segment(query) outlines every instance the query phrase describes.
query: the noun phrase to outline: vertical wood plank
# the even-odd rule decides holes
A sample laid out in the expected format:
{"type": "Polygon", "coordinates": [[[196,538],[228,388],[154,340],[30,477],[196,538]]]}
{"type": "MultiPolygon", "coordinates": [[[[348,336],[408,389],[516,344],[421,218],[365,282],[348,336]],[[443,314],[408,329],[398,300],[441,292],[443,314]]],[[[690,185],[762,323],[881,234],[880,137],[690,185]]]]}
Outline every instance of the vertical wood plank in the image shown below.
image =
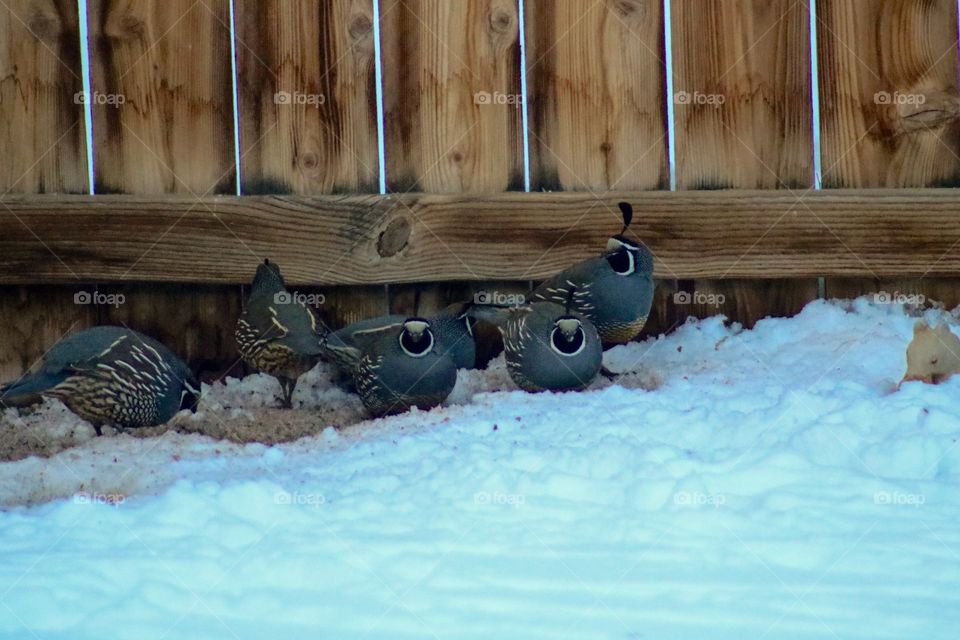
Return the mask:
{"type": "MultiPolygon", "coordinates": [[[[88,191],[83,103],[78,98],[82,88],[77,5],[73,0],[5,0],[0,6],[0,148],[4,152],[0,164],[0,193],[83,193],[88,191]]],[[[72,328],[83,328],[96,322],[92,308],[73,304],[73,289],[66,287],[0,287],[0,381],[20,376],[48,348],[72,328]]],[[[0,216],[11,215],[0,207],[0,216]]]]}
{"type": "Polygon", "coordinates": [[[673,5],[673,17],[677,175],[679,189],[725,188],[808,188],[813,182],[813,151],[809,21],[809,7],[806,0],[677,0],[673,5]]]}
{"type": "MultiPolygon", "coordinates": [[[[829,188],[960,186],[960,136],[958,88],[957,3],[953,0],[821,0],[818,5],[819,17],[818,32],[820,73],[823,186],[829,188]]],[[[940,280],[833,279],[826,280],[826,292],[829,297],[850,297],[878,293],[911,295],[924,294],[930,299],[955,304],[940,280]]]]}
{"type": "Polygon", "coordinates": [[[373,16],[372,0],[342,0],[291,2],[283,0],[240,0],[236,3],[242,182],[242,191],[262,193],[270,189],[302,194],[322,194],[342,192],[376,192],[379,174],[378,157],[373,16]]]}
{"type": "Polygon", "coordinates": [[[519,20],[515,0],[383,0],[381,7],[381,32],[383,40],[385,130],[388,186],[390,191],[459,192],[493,192],[523,188],[519,58],[519,20]]]}
{"type": "MultiPolygon", "coordinates": [[[[89,0],[89,7],[96,192],[147,194],[184,193],[198,195],[235,192],[231,41],[228,0],[89,0]]],[[[232,335],[240,303],[239,287],[164,287],[135,285],[101,288],[110,294],[125,296],[120,306],[99,305],[98,322],[127,326],[154,336],[186,359],[194,369],[221,372],[239,360],[232,335]]],[[[130,280],[137,279],[136,265],[131,265],[130,280]]]]}
{"type": "Polygon", "coordinates": [[[75,304],[74,296],[80,288],[61,286],[32,286],[28,287],[0,287],[0,382],[17,378],[38,362],[39,358],[59,340],[67,334],[97,324],[97,309],[91,305],[75,304]]]}
{"type": "Polygon", "coordinates": [[[96,184],[97,193],[230,193],[235,191],[231,46],[228,0],[89,0],[96,184]]]}
{"type": "MultiPolygon", "coordinates": [[[[664,42],[664,17],[661,3],[636,0],[581,2],[575,0],[526,0],[526,69],[529,97],[531,188],[535,190],[605,191],[613,189],[666,189],[669,185],[667,142],[666,68],[664,42]]],[[[668,312],[664,284],[660,282],[644,335],[668,331],[675,322],[668,312]]],[[[598,216],[620,215],[600,207],[586,213],[582,224],[589,224],[598,216]]]]}
{"type": "MultiPolygon", "coordinates": [[[[236,6],[238,41],[237,45],[240,106],[241,188],[243,193],[276,193],[317,194],[378,191],[379,172],[374,30],[372,0],[313,0],[293,3],[282,0],[238,0],[236,6]]],[[[322,320],[333,329],[387,311],[387,295],[383,286],[330,288],[322,291],[326,301],[318,311],[322,320]]]]}
{"type": "MultiPolygon", "coordinates": [[[[381,7],[381,31],[383,40],[385,132],[388,190],[451,193],[479,193],[521,189],[524,183],[519,18],[516,0],[383,0],[381,7]]],[[[471,286],[391,286],[391,312],[428,316],[454,301],[472,297],[471,286]]],[[[482,347],[478,360],[482,367],[497,350],[500,335],[492,333],[477,338],[482,347]]],[[[527,289],[525,284],[515,283],[503,286],[527,289]]]]}
{"type": "Polygon", "coordinates": [[[665,189],[669,182],[666,130],[665,75],[662,3],[633,0],[586,2],[579,0],[528,0],[526,4],[526,54],[529,97],[531,190],[665,189]]]}
{"type": "MultiPolygon", "coordinates": [[[[807,0],[674,0],[673,9],[674,74],[676,131],[677,183],[680,189],[781,188],[804,190],[813,187],[813,130],[809,6],[807,0]]],[[[767,315],[792,315],[817,295],[816,280],[782,281],[774,284],[748,281],[707,280],[679,283],[678,290],[693,294],[692,303],[676,303],[685,299],[669,297],[666,317],[680,322],[688,315],[711,315],[720,311],[748,325],[767,315]],[[695,303],[699,292],[701,300],[720,293],[726,302],[719,307],[695,303]]]]}
{"type": "Polygon", "coordinates": [[[87,188],[84,113],[78,95],[82,88],[77,9],[74,0],[8,0],[0,5],[0,146],[4,151],[4,158],[0,165],[0,193],[85,193],[87,188]]]}
{"type": "Polygon", "coordinates": [[[818,4],[819,18],[818,31],[822,117],[823,187],[892,187],[957,186],[960,182],[960,137],[957,66],[957,3],[953,0],[821,0],[818,4]]]}

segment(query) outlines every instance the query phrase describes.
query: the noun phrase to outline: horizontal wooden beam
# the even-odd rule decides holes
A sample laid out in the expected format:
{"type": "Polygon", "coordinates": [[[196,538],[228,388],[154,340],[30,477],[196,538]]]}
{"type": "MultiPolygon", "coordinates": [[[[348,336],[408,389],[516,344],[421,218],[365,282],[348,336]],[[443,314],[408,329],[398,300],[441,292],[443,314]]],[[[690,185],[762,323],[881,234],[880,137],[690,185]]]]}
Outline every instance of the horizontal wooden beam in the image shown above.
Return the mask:
{"type": "Polygon", "coordinates": [[[0,284],[115,282],[128,281],[235,283],[248,282],[258,262],[267,256],[281,265],[290,284],[324,285],[438,281],[539,279],[599,252],[608,236],[620,230],[618,201],[631,201],[637,214],[629,233],[647,243],[655,255],[659,278],[766,278],[824,276],[960,276],[960,191],[949,189],[890,190],[634,192],[630,193],[511,193],[479,196],[411,194],[383,196],[270,197],[10,196],[0,198],[0,284]]]}

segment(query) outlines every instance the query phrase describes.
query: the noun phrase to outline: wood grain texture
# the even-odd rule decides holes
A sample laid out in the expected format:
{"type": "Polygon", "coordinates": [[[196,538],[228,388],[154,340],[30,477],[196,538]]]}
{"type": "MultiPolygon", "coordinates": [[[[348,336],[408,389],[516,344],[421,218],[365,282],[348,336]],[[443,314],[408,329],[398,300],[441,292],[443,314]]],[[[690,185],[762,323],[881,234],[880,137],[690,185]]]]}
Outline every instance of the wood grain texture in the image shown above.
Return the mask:
{"type": "Polygon", "coordinates": [[[90,0],[89,7],[95,150],[96,193],[187,193],[199,195],[235,192],[231,56],[228,0],[90,0]]]}
{"type": "Polygon", "coordinates": [[[96,325],[98,317],[97,310],[93,305],[76,304],[74,295],[85,288],[81,286],[0,286],[0,382],[16,379],[37,363],[43,354],[66,334],[96,325]]]}
{"type": "Polygon", "coordinates": [[[393,192],[418,191],[442,193],[480,193],[522,188],[523,178],[520,95],[519,37],[517,3],[513,0],[381,0],[381,32],[383,41],[385,128],[388,188],[393,192]]]}
{"type": "MultiPolygon", "coordinates": [[[[9,196],[2,201],[37,234],[33,236],[14,216],[0,216],[0,284],[74,282],[65,265],[82,281],[131,281],[247,283],[263,255],[278,261],[290,283],[320,285],[471,280],[520,280],[544,278],[575,262],[597,254],[620,225],[613,216],[586,221],[582,214],[597,204],[595,195],[579,193],[519,194],[511,192],[486,196],[411,194],[403,196],[209,197],[199,209],[193,197],[83,196],[9,196]]],[[[657,274],[669,278],[762,278],[828,275],[869,276],[954,275],[960,273],[960,196],[952,189],[878,190],[825,190],[808,194],[799,208],[794,194],[786,191],[625,192],[603,195],[599,207],[613,209],[620,200],[630,200],[638,212],[630,233],[650,246],[657,258],[657,274]]]]}
{"type": "Polygon", "coordinates": [[[283,0],[240,0],[236,6],[238,40],[237,47],[240,106],[241,184],[244,193],[280,193],[317,194],[340,192],[377,192],[379,169],[377,134],[373,13],[372,0],[341,0],[290,2],[283,0]]]}
{"type": "MultiPolygon", "coordinates": [[[[680,0],[673,3],[674,81],[675,92],[677,179],[679,189],[759,188],[764,189],[810,189],[813,184],[813,129],[809,10],[807,0],[680,0]]],[[[688,314],[700,317],[722,313],[749,325],[766,315],[792,315],[818,295],[817,280],[767,282],[727,279],[717,281],[701,279],[673,284],[677,291],[692,296],[693,304],[673,305],[672,297],[662,315],[674,321],[684,321],[688,314]],[[699,304],[696,299],[712,301],[699,304]]]]}
{"type": "Polygon", "coordinates": [[[0,163],[0,193],[85,193],[88,188],[83,107],[77,97],[82,88],[77,9],[75,2],[68,0],[5,0],[0,6],[0,146],[3,150],[3,159],[0,163]]]}
{"type": "Polygon", "coordinates": [[[380,316],[388,313],[389,296],[388,287],[381,285],[362,286],[296,287],[299,292],[322,294],[323,303],[314,308],[318,317],[328,328],[335,330],[364,319],[380,316]]]}
{"type": "MultiPolygon", "coordinates": [[[[0,161],[0,193],[85,193],[88,189],[83,107],[78,95],[82,88],[76,3],[68,0],[5,0],[0,6],[0,147],[3,151],[0,161]]],[[[96,318],[90,308],[74,305],[72,287],[40,286],[36,287],[0,287],[0,382],[20,376],[57,340],[71,329],[82,329],[94,323],[96,318]]],[[[12,214],[0,205],[0,217],[18,224],[12,214]]]]}
{"type": "MultiPolygon", "coordinates": [[[[253,194],[287,193],[298,194],[321,194],[378,191],[379,171],[373,11],[372,0],[315,0],[293,3],[282,0],[242,0],[237,3],[238,67],[240,104],[241,192],[253,194]]],[[[330,300],[316,311],[332,329],[387,310],[383,287],[354,286],[321,292],[330,300]]]]}
{"type": "Polygon", "coordinates": [[[960,184],[960,138],[957,66],[957,3],[952,0],[820,0],[818,32],[822,121],[823,187],[886,187],[953,186],[960,184]]]}
{"type": "Polygon", "coordinates": [[[805,188],[813,183],[813,148],[809,38],[809,11],[806,0],[678,0],[673,3],[674,74],[676,127],[677,178],[679,188],[805,188]]]}
{"type": "Polygon", "coordinates": [[[645,0],[606,0],[594,3],[577,0],[530,0],[526,1],[526,51],[530,126],[531,190],[590,190],[667,188],[669,181],[666,130],[665,77],[662,3],[645,0]]]}
{"type": "MultiPolygon", "coordinates": [[[[957,68],[957,4],[948,0],[930,0],[926,2],[862,0],[830,0],[820,3],[819,43],[822,114],[823,183],[825,187],[893,187],[956,186],[960,183],[960,137],[957,68]]],[[[871,275],[867,278],[826,280],[826,294],[831,297],[871,296],[879,292],[917,294],[957,304],[941,280],[898,278],[892,281],[871,275]]]]}

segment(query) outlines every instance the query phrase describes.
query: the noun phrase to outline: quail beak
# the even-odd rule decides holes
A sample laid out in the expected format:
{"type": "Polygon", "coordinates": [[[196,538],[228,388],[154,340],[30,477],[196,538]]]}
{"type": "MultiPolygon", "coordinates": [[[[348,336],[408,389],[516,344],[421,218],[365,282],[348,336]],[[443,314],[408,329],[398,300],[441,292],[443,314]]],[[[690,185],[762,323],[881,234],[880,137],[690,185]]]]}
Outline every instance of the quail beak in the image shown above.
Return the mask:
{"type": "Polygon", "coordinates": [[[404,323],[404,328],[414,341],[418,341],[424,338],[425,333],[429,327],[429,322],[422,320],[409,320],[404,323]]]}
{"type": "Polygon", "coordinates": [[[557,321],[556,325],[561,331],[565,339],[569,342],[571,342],[575,339],[577,332],[581,325],[580,321],[574,318],[564,318],[557,321]]]}

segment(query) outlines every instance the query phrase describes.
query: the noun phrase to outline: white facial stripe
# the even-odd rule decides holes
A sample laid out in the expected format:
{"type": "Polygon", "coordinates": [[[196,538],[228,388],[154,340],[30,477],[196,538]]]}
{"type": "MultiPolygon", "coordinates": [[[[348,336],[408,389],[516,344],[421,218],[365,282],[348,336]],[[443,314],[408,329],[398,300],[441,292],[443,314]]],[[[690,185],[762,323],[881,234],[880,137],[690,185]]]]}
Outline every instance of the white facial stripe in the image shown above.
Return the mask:
{"type": "Polygon", "coordinates": [[[426,348],[420,353],[414,353],[408,350],[404,344],[403,338],[404,336],[404,332],[401,333],[398,339],[402,350],[407,355],[414,358],[421,358],[426,356],[432,352],[434,345],[434,339],[432,331],[429,330],[429,325],[426,323],[417,323],[424,325],[424,334],[429,338],[429,342],[426,348]]]}
{"type": "Polygon", "coordinates": [[[570,353],[566,353],[556,348],[554,341],[556,332],[561,331],[560,326],[554,328],[551,334],[550,345],[551,348],[554,352],[563,357],[571,357],[581,354],[585,348],[587,340],[581,329],[578,326],[578,331],[580,331],[582,339],[580,345],[576,351],[570,353]]]}

